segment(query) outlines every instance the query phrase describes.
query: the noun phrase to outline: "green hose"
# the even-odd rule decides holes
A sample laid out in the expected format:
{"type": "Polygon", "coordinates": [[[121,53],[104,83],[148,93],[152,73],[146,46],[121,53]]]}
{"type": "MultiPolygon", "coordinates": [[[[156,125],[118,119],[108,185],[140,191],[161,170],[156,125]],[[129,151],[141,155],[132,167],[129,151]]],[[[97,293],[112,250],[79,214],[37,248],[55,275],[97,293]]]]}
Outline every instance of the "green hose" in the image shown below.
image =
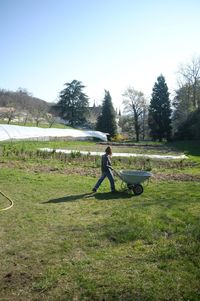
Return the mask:
{"type": "Polygon", "coordinates": [[[10,203],[10,206],[6,207],[7,208],[0,209],[0,211],[4,211],[9,209],[13,207],[14,203],[11,198],[10,198],[7,196],[1,191],[0,190],[0,194],[6,198],[10,203]]]}

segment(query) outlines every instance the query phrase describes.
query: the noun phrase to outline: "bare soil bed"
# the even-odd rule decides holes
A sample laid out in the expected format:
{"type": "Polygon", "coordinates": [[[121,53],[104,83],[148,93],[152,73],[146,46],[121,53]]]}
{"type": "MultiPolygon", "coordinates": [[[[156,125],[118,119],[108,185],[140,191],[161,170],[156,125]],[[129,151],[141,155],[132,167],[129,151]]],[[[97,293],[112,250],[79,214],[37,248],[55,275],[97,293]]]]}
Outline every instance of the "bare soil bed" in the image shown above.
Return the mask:
{"type": "MultiPolygon", "coordinates": [[[[17,168],[21,170],[25,169],[24,170],[37,173],[57,173],[69,175],[78,175],[85,176],[98,177],[100,174],[100,170],[99,168],[95,168],[78,166],[74,166],[66,165],[65,167],[61,168],[54,166],[45,165],[37,164],[32,165],[28,163],[19,161],[18,162],[14,161],[9,161],[11,162],[1,162],[0,164],[0,168],[13,168],[13,169],[17,168]]],[[[150,181],[158,180],[156,181],[193,181],[200,182],[200,175],[193,175],[185,173],[175,172],[153,172],[153,176],[150,181]]]]}

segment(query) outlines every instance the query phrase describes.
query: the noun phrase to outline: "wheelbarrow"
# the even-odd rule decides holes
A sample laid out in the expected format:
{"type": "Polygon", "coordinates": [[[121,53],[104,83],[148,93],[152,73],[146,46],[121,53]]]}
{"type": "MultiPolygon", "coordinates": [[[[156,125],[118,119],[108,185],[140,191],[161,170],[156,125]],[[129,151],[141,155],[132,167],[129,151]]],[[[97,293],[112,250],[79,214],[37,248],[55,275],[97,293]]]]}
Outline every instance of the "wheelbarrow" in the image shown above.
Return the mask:
{"type": "Polygon", "coordinates": [[[139,195],[143,193],[143,187],[141,183],[142,183],[147,180],[148,180],[152,175],[153,174],[147,171],[143,171],[127,170],[120,170],[119,172],[113,169],[114,173],[122,180],[122,182],[121,186],[123,190],[127,190],[127,189],[132,192],[136,195],[139,195]]]}

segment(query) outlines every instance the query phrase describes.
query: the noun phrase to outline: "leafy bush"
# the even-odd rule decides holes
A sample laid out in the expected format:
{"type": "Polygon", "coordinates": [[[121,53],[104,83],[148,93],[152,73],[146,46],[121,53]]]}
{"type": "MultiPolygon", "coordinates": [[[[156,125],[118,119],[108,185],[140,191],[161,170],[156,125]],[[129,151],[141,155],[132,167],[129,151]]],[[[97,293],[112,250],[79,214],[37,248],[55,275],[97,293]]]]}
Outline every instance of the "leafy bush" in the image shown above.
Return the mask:
{"type": "Polygon", "coordinates": [[[116,142],[121,142],[125,141],[125,137],[121,134],[116,134],[112,139],[111,137],[111,141],[116,142]]]}
{"type": "Polygon", "coordinates": [[[177,132],[176,134],[175,132],[175,138],[178,139],[182,140],[183,139],[196,140],[200,139],[200,108],[190,114],[187,120],[183,123],[182,123],[177,132]]]}

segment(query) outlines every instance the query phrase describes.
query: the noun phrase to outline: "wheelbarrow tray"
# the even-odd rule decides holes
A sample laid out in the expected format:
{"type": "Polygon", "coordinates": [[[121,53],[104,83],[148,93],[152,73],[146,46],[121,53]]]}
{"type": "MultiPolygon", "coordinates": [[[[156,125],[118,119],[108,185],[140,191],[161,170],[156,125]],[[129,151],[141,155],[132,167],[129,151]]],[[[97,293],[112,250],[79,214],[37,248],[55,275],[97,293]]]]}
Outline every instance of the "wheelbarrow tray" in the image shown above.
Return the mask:
{"type": "Polygon", "coordinates": [[[132,184],[134,185],[139,184],[150,178],[153,175],[149,172],[145,171],[125,170],[120,170],[119,173],[120,178],[125,182],[128,184],[132,184]]]}

